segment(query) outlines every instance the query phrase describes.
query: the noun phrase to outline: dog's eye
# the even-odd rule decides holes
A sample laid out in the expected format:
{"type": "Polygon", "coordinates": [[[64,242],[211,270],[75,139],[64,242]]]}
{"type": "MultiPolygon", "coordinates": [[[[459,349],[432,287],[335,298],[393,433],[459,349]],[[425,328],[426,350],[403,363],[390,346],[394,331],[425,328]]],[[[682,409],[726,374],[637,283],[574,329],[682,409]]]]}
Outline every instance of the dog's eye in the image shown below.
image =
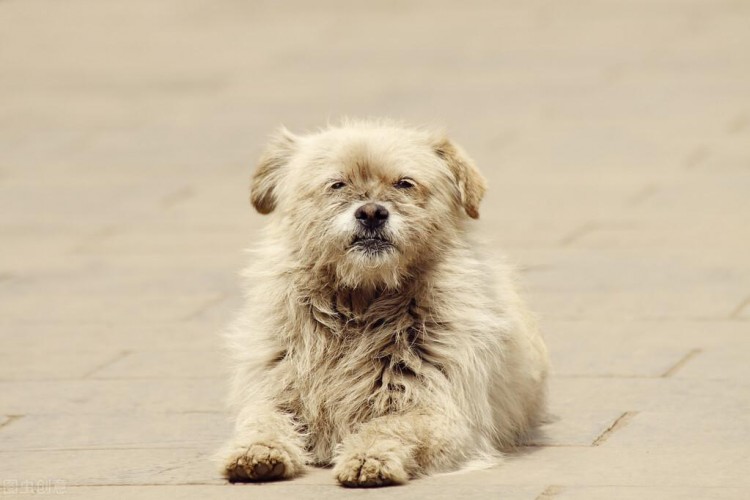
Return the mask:
{"type": "Polygon", "coordinates": [[[405,178],[403,178],[394,184],[394,188],[395,187],[399,189],[408,189],[414,187],[414,183],[411,179],[405,178]]]}
{"type": "Polygon", "coordinates": [[[333,183],[330,185],[330,189],[337,190],[341,189],[346,186],[346,183],[342,181],[338,181],[333,183]]]}

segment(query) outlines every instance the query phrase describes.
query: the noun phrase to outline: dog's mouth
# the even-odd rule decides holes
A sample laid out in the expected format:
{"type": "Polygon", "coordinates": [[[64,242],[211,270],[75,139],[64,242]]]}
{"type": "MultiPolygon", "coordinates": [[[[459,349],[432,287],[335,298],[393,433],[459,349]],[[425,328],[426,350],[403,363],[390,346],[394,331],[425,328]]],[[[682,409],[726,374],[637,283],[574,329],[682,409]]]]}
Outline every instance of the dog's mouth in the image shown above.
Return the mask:
{"type": "Polygon", "coordinates": [[[391,251],[395,249],[394,244],[381,234],[363,234],[355,236],[351,243],[351,247],[364,252],[369,255],[379,254],[391,251]]]}

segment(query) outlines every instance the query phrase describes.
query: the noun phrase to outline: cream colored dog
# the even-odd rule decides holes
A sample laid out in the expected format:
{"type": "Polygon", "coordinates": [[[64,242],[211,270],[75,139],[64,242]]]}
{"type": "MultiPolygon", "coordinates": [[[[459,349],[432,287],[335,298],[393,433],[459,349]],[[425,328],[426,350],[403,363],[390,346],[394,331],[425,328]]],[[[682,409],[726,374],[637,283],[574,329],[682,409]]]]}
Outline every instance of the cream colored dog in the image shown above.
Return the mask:
{"type": "Polygon", "coordinates": [[[476,218],[486,183],[475,166],[459,147],[440,135],[385,123],[357,122],[299,137],[282,129],[268,147],[252,179],[252,203],[260,213],[274,216],[246,274],[249,288],[246,306],[228,333],[235,366],[231,401],[237,413],[235,435],[222,454],[224,475],[231,481],[265,481],[299,476],[308,464],[332,464],[335,477],[344,486],[365,487],[407,482],[410,477],[453,470],[476,460],[490,461],[500,457],[500,451],[521,443],[544,416],[546,349],[516,291],[508,268],[487,261],[468,237],[468,218],[476,218]]]}

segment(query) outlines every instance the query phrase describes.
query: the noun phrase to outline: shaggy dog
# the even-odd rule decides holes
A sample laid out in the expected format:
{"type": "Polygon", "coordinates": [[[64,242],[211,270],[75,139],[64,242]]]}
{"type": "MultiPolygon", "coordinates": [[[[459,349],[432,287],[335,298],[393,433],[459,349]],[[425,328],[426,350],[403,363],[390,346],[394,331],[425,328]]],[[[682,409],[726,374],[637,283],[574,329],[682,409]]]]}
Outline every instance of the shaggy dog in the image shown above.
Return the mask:
{"type": "Polygon", "coordinates": [[[221,453],[224,476],[231,481],[263,481],[292,478],[303,473],[306,464],[333,465],[333,475],[344,486],[365,487],[404,483],[411,477],[457,469],[473,461],[493,462],[503,450],[523,442],[543,417],[547,366],[546,350],[532,318],[516,292],[510,270],[483,257],[468,235],[469,218],[477,218],[486,182],[464,151],[442,135],[386,123],[356,122],[298,137],[283,129],[271,141],[252,179],[251,202],[261,214],[274,214],[264,239],[257,247],[247,276],[247,303],[228,333],[235,371],[230,399],[237,415],[234,436],[221,453]]]}

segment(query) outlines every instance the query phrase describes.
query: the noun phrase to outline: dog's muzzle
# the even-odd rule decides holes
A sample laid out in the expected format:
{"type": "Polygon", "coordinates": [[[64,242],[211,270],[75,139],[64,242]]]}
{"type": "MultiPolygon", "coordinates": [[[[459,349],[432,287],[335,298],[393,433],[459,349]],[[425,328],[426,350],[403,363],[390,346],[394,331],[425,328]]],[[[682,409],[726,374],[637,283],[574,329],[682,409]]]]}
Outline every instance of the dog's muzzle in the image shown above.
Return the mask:
{"type": "Polygon", "coordinates": [[[364,252],[369,255],[374,255],[390,251],[394,248],[392,244],[385,234],[385,228],[389,217],[389,213],[386,207],[380,204],[372,202],[368,202],[358,207],[354,214],[358,226],[357,233],[351,244],[353,248],[364,252]]]}

